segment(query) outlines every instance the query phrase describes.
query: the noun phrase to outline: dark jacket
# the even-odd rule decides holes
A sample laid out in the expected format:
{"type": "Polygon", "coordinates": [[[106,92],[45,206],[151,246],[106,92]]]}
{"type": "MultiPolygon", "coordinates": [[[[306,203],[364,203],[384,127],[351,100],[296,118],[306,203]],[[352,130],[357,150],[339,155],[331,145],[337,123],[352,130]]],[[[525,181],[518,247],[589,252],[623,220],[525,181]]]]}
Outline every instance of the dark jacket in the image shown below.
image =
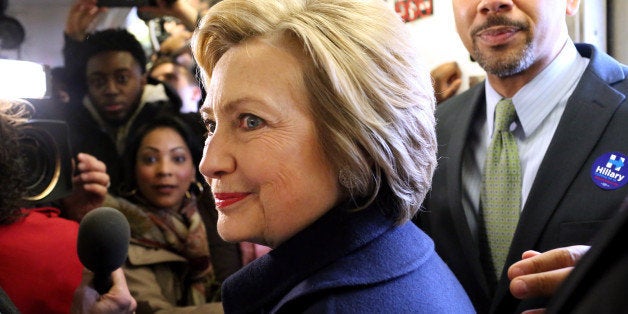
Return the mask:
{"type": "MultiPolygon", "coordinates": [[[[578,44],[577,49],[582,56],[590,58],[590,62],[575,90],[569,99],[559,124],[540,166],[516,229],[504,269],[520,259],[523,252],[527,250],[545,251],[550,249],[577,244],[587,244],[606,220],[612,218],[628,193],[628,185],[608,190],[598,187],[592,178],[591,173],[597,159],[612,151],[628,156],[628,105],[626,99],[628,92],[628,68],[590,45],[578,44]]],[[[433,178],[433,188],[425,203],[426,209],[418,217],[418,223],[434,240],[437,252],[449,266],[465,288],[479,313],[511,313],[545,304],[545,300],[538,299],[521,302],[511,295],[508,288],[509,281],[504,271],[496,287],[496,294],[492,295],[486,278],[477,242],[478,234],[472,234],[466,217],[476,213],[466,213],[462,205],[462,156],[472,128],[472,122],[479,113],[484,112],[485,97],[484,84],[478,85],[440,105],[437,110],[437,132],[439,147],[439,165],[433,178]]]]}
{"type": "Polygon", "coordinates": [[[626,295],[628,288],[628,199],[626,199],[617,217],[607,223],[592,242],[592,247],[576,266],[576,267],[554,295],[547,309],[548,313],[628,313],[628,299],[626,295]]]}
{"type": "Polygon", "coordinates": [[[333,209],[308,227],[230,277],[223,285],[223,304],[226,313],[473,313],[473,308],[462,288],[451,272],[434,251],[432,241],[412,223],[394,226],[393,221],[385,217],[380,207],[372,206],[361,211],[351,213],[341,208],[333,209]]]}

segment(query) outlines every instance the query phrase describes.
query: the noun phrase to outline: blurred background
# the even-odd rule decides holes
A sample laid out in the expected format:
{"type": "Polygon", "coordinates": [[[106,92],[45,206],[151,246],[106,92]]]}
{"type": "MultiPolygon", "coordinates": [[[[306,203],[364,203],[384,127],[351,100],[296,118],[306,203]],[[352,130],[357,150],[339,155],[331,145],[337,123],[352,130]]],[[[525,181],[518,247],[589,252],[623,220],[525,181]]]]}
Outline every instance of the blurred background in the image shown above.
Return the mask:
{"type": "MultiPolygon", "coordinates": [[[[50,67],[61,66],[63,62],[61,52],[63,40],[63,30],[66,17],[73,0],[0,0],[4,8],[2,15],[3,21],[10,20],[10,23],[0,23],[0,59],[22,60],[33,62],[50,67]],[[23,37],[17,45],[7,45],[8,41],[16,42],[14,31],[16,21],[23,29],[23,37]]],[[[451,0],[381,0],[388,3],[392,9],[396,8],[400,14],[412,15],[412,10],[417,10],[416,3],[431,5],[431,14],[417,17],[407,24],[413,31],[421,53],[430,67],[449,61],[457,61],[462,69],[463,79],[462,91],[469,86],[469,77],[481,79],[484,74],[481,68],[471,61],[456,32],[453,17],[451,0]]],[[[628,42],[625,37],[628,26],[628,0],[582,0],[578,15],[570,19],[570,32],[574,41],[592,43],[624,63],[628,63],[628,42]]],[[[150,50],[151,45],[146,23],[133,14],[129,14],[129,18],[126,22],[130,31],[136,34],[142,43],[150,50]]]]}

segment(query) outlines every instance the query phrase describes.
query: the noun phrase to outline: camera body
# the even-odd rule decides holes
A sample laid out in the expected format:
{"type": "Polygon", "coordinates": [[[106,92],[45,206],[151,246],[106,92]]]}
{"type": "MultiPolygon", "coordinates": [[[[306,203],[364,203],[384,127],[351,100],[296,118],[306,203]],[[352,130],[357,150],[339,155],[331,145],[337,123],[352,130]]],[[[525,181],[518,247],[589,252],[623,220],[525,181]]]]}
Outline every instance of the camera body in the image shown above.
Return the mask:
{"type": "Polygon", "coordinates": [[[19,142],[20,157],[24,167],[27,190],[27,194],[24,199],[29,202],[36,203],[44,203],[60,199],[72,193],[72,176],[73,172],[71,147],[68,139],[69,133],[67,125],[63,121],[51,120],[40,120],[34,119],[18,125],[18,131],[20,135],[19,142]]]}
{"type": "MultiPolygon", "coordinates": [[[[105,7],[132,7],[153,6],[158,6],[157,0],[98,0],[98,6],[105,7]]],[[[166,4],[169,6],[178,0],[166,0],[166,4]]]]}
{"type": "Polygon", "coordinates": [[[69,140],[69,128],[63,121],[39,119],[37,117],[46,117],[45,112],[52,114],[55,110],[51,99],[52,89],[50,69],[46,66],[27,61],[0,59],[0,79],[3,83],[0,93],[0,101],[7,101],[15,104],[17,108],[22,108],[29,113],[23,116],[33,118],[25,122],[16,124],[18,135],[17,154],[16,158],[24,172],[19,180],[25,180],[27,195],[22,199],[33,205],[44,204],[65,197],[71,193],[73,186],[72,182],[73,170],[72,160],[73,156],[69,140]]]}

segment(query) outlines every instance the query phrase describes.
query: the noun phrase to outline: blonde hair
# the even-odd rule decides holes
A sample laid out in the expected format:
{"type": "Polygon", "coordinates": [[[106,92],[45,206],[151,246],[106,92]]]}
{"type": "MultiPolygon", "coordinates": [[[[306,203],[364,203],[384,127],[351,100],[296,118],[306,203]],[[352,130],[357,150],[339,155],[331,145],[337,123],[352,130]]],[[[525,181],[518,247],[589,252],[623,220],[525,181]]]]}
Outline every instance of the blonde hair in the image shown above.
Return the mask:
{"type": "Polygon", "coordinates": [[[385,196],[379,192],[384,188],[392,193],[393,206],[388,213],[400,224],[414,216],[431,186],[431,180],[436,163],[435,102],[429,74],[409,40],[410,36],[401,19],[380,0],[223,0],[211,8],[193,35],[192,49],[205,81],[209,81],[216,63],[229,48],[251,38],[281,35],[299,42],[303,48],[303,54],[312,62],[305,65],[303,77],[311,99],[311,111],[317,123],[320,140],[330,160],[340,175],[340,183],[354,199],[367,199],[360,209],[385,196]]]}

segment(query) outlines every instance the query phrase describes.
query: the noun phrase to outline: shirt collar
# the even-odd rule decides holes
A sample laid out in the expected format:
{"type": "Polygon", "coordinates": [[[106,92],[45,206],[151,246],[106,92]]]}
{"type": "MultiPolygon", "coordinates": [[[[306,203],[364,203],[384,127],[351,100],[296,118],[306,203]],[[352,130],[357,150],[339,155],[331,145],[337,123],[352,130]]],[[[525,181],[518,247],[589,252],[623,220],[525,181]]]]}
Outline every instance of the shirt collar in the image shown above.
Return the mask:
{"type": "MultiPolygon", "coordinates": [[[[570,92],[578,81],[582,73],[588,64],[588,59],[579,55],[575,46],[572,41],[568,39],[557,57],[542,71],[534,78],[520,89],[512,98],[520,125],[526,137],[530,136],[540,126],[543,121],[558,104],[570,96],[570,92]]],[[[504,98],[496,92],[486,79],[485,84],[487,107],[486,115],[489,134],[492,134],[495,108],[498,101],[504,98]]]]}

